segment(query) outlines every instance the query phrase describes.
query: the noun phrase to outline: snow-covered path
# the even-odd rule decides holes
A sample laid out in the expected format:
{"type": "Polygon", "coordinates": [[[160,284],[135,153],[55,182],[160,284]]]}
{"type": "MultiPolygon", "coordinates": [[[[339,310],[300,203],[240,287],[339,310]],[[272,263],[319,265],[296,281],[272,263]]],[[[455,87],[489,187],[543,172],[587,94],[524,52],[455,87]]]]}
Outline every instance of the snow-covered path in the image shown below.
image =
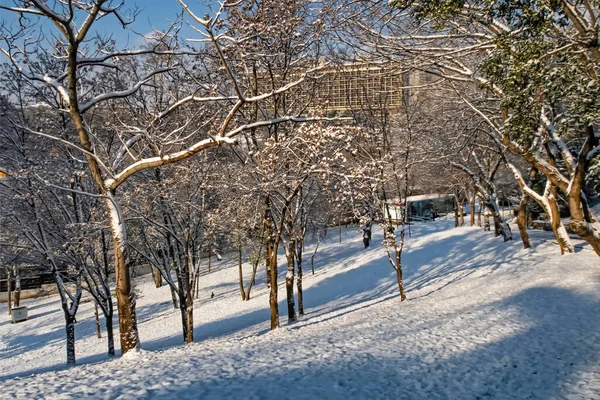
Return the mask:
{"type": "MultiPolygon", "coordinates": [[[[240,301],[235,268],[224,269],[203,278],[203,299],[196,304],[195,326],[196,344],[182,346],[178,312],[171,309],[168,288],[154,289],[148,280],[140,284],[139,314],[142,343],[146,350],[118,359],[81,365],[68,369],[56,368],[64,362],[62,320],[56,299],[31,300],[33,319],[24,324],[10,325],[4,315],[0,324],[0,383],[4,396],[30,398],[203,398],[277,399],[281,398],[340,399],[384,398],[391,399],[600,399],[600,266],[596,255],[582,244],[578,253],[561,257],[544,232],[534,234],[535,251],[523,251],[519,240],[506,243],[476,228],[451,229],[445,221],[416,226],[403,260],[410,301],[399,303],[394,274],[376,235],[373,248],[363,251],[360,235],[349,232],[341,243],[322,244],[316,258],[316,275],[305,275],[305,317],[293,324],[287,324],[283,302],[279,304],[282,328],[268,332],[268,307],[263,275],[249,303],[240,301]]],[[[79,362],[103,359],[105,342],[95,338],[90,304],[83,306],[77,329],[79,362]]]]}

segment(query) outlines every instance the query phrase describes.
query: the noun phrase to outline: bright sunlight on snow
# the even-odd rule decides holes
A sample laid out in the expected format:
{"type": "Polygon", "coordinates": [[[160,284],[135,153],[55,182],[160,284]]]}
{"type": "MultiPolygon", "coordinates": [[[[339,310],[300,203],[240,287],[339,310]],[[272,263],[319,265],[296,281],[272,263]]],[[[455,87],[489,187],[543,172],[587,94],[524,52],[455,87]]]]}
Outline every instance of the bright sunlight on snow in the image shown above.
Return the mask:
{"type": "MultiPolygon", "coordinates": [[[[30,310],[30,321],[12,325],[4,312],[0,326],[0,375],[3,398],[203,398],[278,399],[287,397],[290,385],[295,387],[293,398],[357,399],[362,398],[417,399],[501,399],[600,398],[600,274],[597,257],[587,245],[577,243],[577,253],[560,257],[549,233],[531,233],[540,244],[535,250],[522,250],[519,239],[505,243],[479,228],[453,228],[448,220],[414,225],[403,260],[409,301],[400,303],[393,270],[381,245],[364,250],[357,229],[346,228],[341,245],[332,236],[322,244],[315,258],[315,274],[306,273],[304,296],[306,314],[297,321],[270,332],[267,296],[263,270],[250,302],[240,301],[235,262],[227,259],[220,263],[217,271],[202,277],[194,324],[197,343],[182,345],[180,313],[172,308],[169,289],[165,285],[157,290],[149,278],[138,279],[138,319],[143,350],[107,361],[105,339],[96,339],[92,303],[82,304],[76,326],[78,365],[65,369],[64,322],[56,297],[22,301],[30,310]]],[[[379,231],[374,237],[374,244],[382,240],[379,231]]],[[[282,300],[279,309],[283,314],[286,303],[282,300]]]]}

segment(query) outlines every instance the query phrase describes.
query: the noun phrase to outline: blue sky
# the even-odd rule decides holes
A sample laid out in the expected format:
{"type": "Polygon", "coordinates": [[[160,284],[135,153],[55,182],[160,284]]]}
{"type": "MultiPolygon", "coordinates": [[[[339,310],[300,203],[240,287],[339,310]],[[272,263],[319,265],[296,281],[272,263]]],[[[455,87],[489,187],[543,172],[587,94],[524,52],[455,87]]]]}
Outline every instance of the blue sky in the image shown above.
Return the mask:
{"type": "MultiPolygon", "coordinates": [[[[124,30],[116,18],[110,17],[98,21],[95,25],[95,30],[104,35],[111,35],[121,47],[137,46],[143,42],[142,35],[150,33],[153,29],[164,30],[170,26],[170,22],[175,20],[182,10],[177,0],[124,0],[124,10],[131,10],[137,8],[140,12],[134,23],[130,25],[128,30],[124,30]]],[[[217,2],[213,0],[187,0],[187,4],[198,16],[203,16],[212,7],[218,7],[217,2]]],[[[4,10],[0,10],[0,19],[4,22],[16,24],[18,15],[4,10]]],[[[185,26],[181,32],[183,38],[199,37],[197,33],[185,26]]],[[[46,21],[40,21],[40,27],[46,32],[46,36],[56,28],[46,21]]],[[[8,6],[14,5],[13,0],[0,0],[0,4],[8,6]]],[[[189,17],[184,15],[184,21],[189,21],[189,17]]],[[[120,1],[113,1],[115,5],[120,1]]],[[[53,4],[52,0],[48,3],[53,4]]]]}

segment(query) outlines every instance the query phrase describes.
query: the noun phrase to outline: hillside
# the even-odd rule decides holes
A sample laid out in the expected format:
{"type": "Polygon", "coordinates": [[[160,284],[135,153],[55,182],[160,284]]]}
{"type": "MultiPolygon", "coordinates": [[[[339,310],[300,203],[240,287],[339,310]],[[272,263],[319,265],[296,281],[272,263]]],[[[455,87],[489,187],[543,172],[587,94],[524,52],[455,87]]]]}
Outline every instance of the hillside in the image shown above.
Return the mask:
{"type": "MultiPolygon", "coordinates": [[[[137,281],[139,326],[143,350],[114,360],[105,360],[106,341],[96,338],[92,303],[81,304],[76,327],[77,366],[65,370],[63,317],[56,297],[23,301],[29,307],[31,320],[12,326],[4,309],[0,317],[0,380],[4,397],[182,398],[240,398],[249,399],[280,398],[501,399],[600,398],[600,265],[588,245],[576,240],[577,253],[561,257],[547,232],[532,232],[535,249],[524,251],[519,239],[506,243],[479,228],[453,228],[448,220],[414,226],[403,258],[409,300],[400,304],[393,268],[389,266],[379,231],[374,237],[374,246],[364,251],[360,234],[349,228],[339,245],[334,231],[315,256],[315,275],[310,275],[310,256],[305,261],[305,316],[295,323],[287,324],[284,286],[280,286],[281,329],[269,331],[269,310],[263,270],[249,302],[240,301],[235,263],[224,261],[220,270],[203,277],[194,316],[196,344],[182,346],[179,310],[173,310],[167,286],[156,290],[147,276],[137,281]]],[[[306,255],[312,254],[312,246],[307,246],[306,255]]]]}

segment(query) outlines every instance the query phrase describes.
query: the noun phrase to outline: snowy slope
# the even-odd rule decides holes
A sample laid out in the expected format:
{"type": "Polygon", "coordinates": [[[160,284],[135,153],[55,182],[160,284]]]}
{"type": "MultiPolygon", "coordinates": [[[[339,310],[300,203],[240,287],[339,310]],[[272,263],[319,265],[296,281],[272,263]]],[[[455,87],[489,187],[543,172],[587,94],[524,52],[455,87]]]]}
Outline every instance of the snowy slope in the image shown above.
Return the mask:
{"type": "MultiPolygon", "coordinates": [[[[400,304],[394,274],[380,245],[381,235],[374,235],[374,247],[363,251],[360,233],[348,231],[341,246],[333,236],[328,244],[321,244],[316,257],[316,275],[310,275],[310,245],[305,256],[305,315],[299,322],[288,324],[283,300],[280,304],[281,328],[270,333],[267,294],[262,273],[250,302],[241,302],[237,282],[237,268],[226,268],[202,278],[201,295],[194,314],[196,344],[182,346],[179,312],[172,309],[168,288],[155,289],[147,279],[139,282],[138,318],[143,351],[113,360],[91,363],[105,358],[105,340],[95,338],[92,304],[82,304],[76,329],[78,366],[65,370],[63,322],[57,299],[27,300],[33,318],[28,322],[11,326],[4,312],[0,319],[0,383],[4,397],[88,398],[242,398],[246,399],[287,398],[492,399],[600,399],[600,262],[588,246],[578,241],[576,254],[561,257],[547,232],[532,232],[535,250],[523,251],[519,239],[506,243],[479,228],[451,228],[447,221],[415,225],[403,260],[409,300],[400,304]]],[[[286,290],[280,285],[280,299],[286,290]]]]}

